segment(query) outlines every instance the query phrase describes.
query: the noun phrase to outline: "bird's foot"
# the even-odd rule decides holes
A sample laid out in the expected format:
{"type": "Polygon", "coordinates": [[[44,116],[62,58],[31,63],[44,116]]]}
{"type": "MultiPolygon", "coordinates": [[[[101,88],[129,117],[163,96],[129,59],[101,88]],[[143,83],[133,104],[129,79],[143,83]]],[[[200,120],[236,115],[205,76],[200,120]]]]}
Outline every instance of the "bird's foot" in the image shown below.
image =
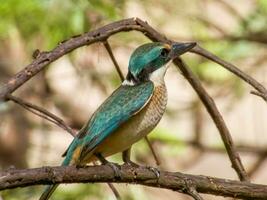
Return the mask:
{"type": "Polygon", "coordinates": [[[107,162],[103,164],[106,165],[107,165],[113,170],[115,179],[121,179],[122,177],[122,175],[120,171],[120,166],[116,163],[111,162],[107,162]]]}
{"type": "Polygon", "coordinates": [[[121,179],[122,176],[120,170],[120,166],[116,163],[114,163],[110,162],[103,157],[101,153],[95,153],[94,155],[99,159],[102,165],[107,165],[112,169],[114,173],[115,179],[121,179]]]}
{"type": "Polygon", "coordinates": [[[160,175],[160,171],[156,168],[155,167],[147,166],[146,168],[151,171],[155,174],[157,179],[159,179],[160,175]]]}

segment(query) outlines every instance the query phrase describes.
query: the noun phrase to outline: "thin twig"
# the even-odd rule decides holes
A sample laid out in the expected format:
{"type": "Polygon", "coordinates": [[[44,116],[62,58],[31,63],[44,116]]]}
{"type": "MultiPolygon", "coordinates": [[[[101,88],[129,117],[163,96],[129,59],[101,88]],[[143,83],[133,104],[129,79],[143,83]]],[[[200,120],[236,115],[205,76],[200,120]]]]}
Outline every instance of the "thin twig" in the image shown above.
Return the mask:
{"type": "Polygon", "coordinates": [[[187,189],[187,194],[189,195],[196,200],[204,200],[200,195],[199,193],[198,195],[198,193],[194,187],[190,187],[188,188],[187,189]]]}
{"type": "Polygon", "coordinates": [[[155,161],[156,161],[156,165],[159,166],[161,165],[161,162],[159,158],[158,153],[157,154],[152,144],[151,143],[151,142],[146,135],[145,139],[151,151],[155,161]]]}
{"type": "MultiPolygon", "coordinates": [[[[108,184],[107,182],[108,187],[110,188],[117,200],[121,200],[121,197],[118,191],[113,184],[109,182],[108,184]]],[[[97,161],[93,161],[93,165],[96,166],[97,166],[97,161]]]]}
{"type": "Polygon", "coordinates": [[[63,129],[69,133],[70,133],[74,138],[76,134],[74,130],[68,126],[65,122],[54,114],[46,110],[45,109],[28,102],[25,101],[18,97],[16,97],[10,94],[8,94],[7,97],[10,101],[11,100],[24,108],[29,111],[38,116],[47,120],[52,123],[53,123],[63,129]]]}
{"type": "Polygon", "coordinates": [[[251,91],[250,93],[257,96],[262,97],[267,103],[266,95],[263,93],[256,91],[251,91]]]}
{"type": "Polygon", "coordinates": [[[8,80],[5,84],[0,87],[0,102],[6,100],[7,95],[12,93],[22,85],[46,67],[49,64],[66,54],[80,47],[92,44],[100,41],[104,41],[110,36],[119,32],[134,30],[143,31],[143,28],[136,23],[135,18],[129,18],[112,23],[102,27],[96,30],[85,33],[81,35],[75,36],[67,40],[60,42],[58,46],[56,46],[53,50],[49,51],[42,51],[44,52],[39,51],[38,55],[36,55],[34,60],[28,65],[8,80]]]}
{"type": "Polygon", "coordinates": [[[112,183],[107,183],[110,189],[111,189],[117,200],[121,200],[121,199],[120,195],[118,191],[112,183]]]}
{"type": "Polygon", "coordinates": [[[259,170],[263,163],[267,158],[267,155],[265,151],[265,154],[259,155],[258,159],[256,161],[248,171],[248,176],[251,177],[259,170]]]}
{"type": "Polygon", "coordinates": [[[234,146],[232,138],[228,129],[219,111],[216,106],[215,102],[213,100],[205,90],[201,84],[200,82],[186,65],[181,59],[178,58],[174,60],[174,64],[178,67],[184,76],[192,86],[205,106],[216,126],[219,131],[230,159],[233,167],[237,173],[241,181],[249,181],[249,180],[242,163],[239,155],[236,150],[235,146],[234,146]]]}
{"type": "Polygon", "coordinates": [[[190,179],[186,180],[185,181],[185,192],[189,195],[196,200],[204,200],[197,191],[196,188],[196,186],[194,182],[190,179]]]}
{"type": "Polygon", "coordinates": [[[215,55],[205,49],[204,49],[198,45],[197,45],[190,51],[192,52],[200,55],[220,65],[229,71],[233,73],[240,78],[249,84],[257,90],[262,98],[266,101],[267,101],[267,91],[265,87],[253,78],[247,74],[242,71],[232,64],[221,59],[215,55]]]}
{"type": "Polygon", "coordinates": [[[115,58],[111,48],[109,44],[108,40],[105,40],[103,43],[109,55],[110,56],[115,67],[117,72],[118,73],[122,83],[124,81],[124,77],[122,72],[115,58]]]}

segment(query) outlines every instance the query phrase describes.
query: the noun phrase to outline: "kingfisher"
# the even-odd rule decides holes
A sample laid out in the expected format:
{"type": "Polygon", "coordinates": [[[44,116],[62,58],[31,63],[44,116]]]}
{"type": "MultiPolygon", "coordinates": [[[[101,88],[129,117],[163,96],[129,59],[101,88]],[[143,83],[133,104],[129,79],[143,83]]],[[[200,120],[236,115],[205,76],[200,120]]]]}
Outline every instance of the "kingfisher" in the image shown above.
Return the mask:
{"type": "MultiPolygon", "coordinates": [[[[167,91],[164,80],[165,74],[170,62],[175,58],[192,49],[197,43],[174,43],[170,44],[157,42],[140,45],[132,54],[129,61],[127,77],[122,83],[102,104],[94,113],[86,124],[82,128],[73,140],[64,154],[65,158],[61,166],[73,165],[79,167],[84,166],[91,162],[99,160],[103,164],[109,164],[114,170],[115,175],[118,174],[114,164],[106,160],[106,157],[119,152],[123,152],[123,161],[128,164],[135,164],[130,160],[129,147],[144,137],[154,129],[161,119],[166,108],[167,100],[167,91]]],[[[52,194],[58,185],[57,184],[47,186],[39,200],[47,200],[52,194]]]]}

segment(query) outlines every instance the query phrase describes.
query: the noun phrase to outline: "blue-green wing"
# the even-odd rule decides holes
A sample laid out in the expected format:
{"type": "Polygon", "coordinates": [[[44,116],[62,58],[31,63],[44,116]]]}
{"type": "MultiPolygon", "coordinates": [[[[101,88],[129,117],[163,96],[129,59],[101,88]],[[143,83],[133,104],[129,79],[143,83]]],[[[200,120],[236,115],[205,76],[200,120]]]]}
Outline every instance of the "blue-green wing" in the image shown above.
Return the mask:
{"type": "Polygon", "coordinates": [[[133,86],[122,85],[101,105],[93,115],[86,125],[82,128],[79,134],[75,140],[73,146],[76,143],[82,145],[82,149],[80,157],[81,162],[85,156],[89,153],[106,138],[111,134],[123,123],[145,106],[148,101],[153,93],[154,87],[152,82],[146,82],[139,85],[133,86]]]}

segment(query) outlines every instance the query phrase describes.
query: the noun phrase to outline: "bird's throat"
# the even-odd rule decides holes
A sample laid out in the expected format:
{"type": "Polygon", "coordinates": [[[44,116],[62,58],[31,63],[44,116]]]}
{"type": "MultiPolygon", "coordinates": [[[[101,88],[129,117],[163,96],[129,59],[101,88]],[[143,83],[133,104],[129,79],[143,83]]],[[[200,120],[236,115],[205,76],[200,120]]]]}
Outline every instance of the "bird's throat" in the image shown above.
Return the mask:
{"type": "Polygon", "coordinates": [[[158,69],[151,73],[151,74],[149,78],[154,84],[156,86],[164,85],[165,84],[164,79],[164,77],[168,68],[169,64],[168,62],[167,64],[158,69]]]}

